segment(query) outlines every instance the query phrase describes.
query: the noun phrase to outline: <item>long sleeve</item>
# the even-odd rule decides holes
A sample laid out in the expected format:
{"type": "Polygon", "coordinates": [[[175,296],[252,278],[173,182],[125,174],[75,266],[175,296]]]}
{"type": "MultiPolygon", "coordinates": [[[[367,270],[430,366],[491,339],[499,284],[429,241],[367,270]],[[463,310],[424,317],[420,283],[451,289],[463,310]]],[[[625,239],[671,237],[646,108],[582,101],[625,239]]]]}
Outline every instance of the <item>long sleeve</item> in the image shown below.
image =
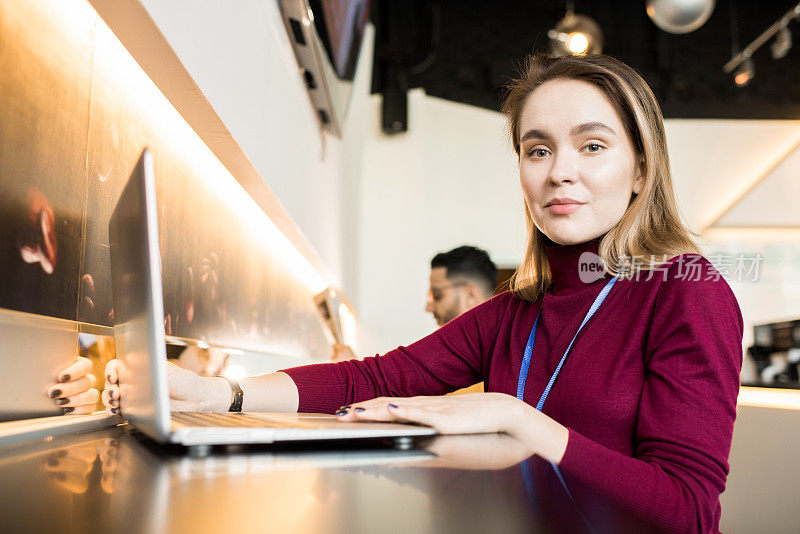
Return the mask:
{"type": "Polygon", "coordinates": [[[742,317],[734,296],[724,280],[689,280],[679,277],[679,263],[673,263],[656,299],[645,350],[645,377],[640,399],[635,435],[634,458],[610,449],[570,429],[567,449],[560,465],[561,469],[616,499],[624,506],[669,532],[717,532],[720,515],[719,496],[724,489],[729,467],[727,461],[731,445],[742,358],[742,317]]]}
{"type": "Polygon", "coordinates": [[[332,413],[342,405],[382,396],[395,396],[440,395],[482,381],[485,365],[485,356],[496,341],[500,315],[505,309],[511,294],[503,293],[466,312],[428,336],[408,346],[402,346],[387,353],[362,360],[308,365],[284,370],[297,385],[299,394],[299,412],[311,412],[332,413]]]}

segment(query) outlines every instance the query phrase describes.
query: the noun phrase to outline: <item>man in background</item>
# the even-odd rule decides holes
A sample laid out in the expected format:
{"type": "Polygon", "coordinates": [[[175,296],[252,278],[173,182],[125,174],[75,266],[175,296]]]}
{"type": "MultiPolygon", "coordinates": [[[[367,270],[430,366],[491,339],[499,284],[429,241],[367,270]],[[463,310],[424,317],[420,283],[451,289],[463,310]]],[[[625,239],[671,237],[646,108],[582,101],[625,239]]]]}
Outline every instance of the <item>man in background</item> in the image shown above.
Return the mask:
{"type": "MultiPolygon", "coordinates": [[[[436,254],[431,261],[430,283],[425,310],[433,315],[440,328],[463,313],[491,298],[497,285],[497,268],[485,251],[474,246],[461,246],[446,252],[436,254]]],[[[334,344],[333,361],[341,361],[356,357],[350,346],[334,344]]],[[[454,393],[480,392],[484,391],[482,382],[454,393]]]]}
{"type": "Polygon", "coordinates": [[[439,328],[458,316],[488,299],[492,296],[497,285],[497,269],[487,253],[479,248],[468,246],[461,246],[450,251],[436,254],[431,262],[430,283],[426,311],[433,314],[439,328]]]}
{"type": "MultiPolygon", "coordinates": [[[[472,246],[461,246],[447,252],[437,254],[431,262],[430,285],[426,307],[427,312],[432,313],[440,328],[463,313],[491,298],[497,285],[497,268],[485,251],[472,246]]],[[[483,392],[485,387],[482,382],[455,392],[452,394],[483,392]]]]}

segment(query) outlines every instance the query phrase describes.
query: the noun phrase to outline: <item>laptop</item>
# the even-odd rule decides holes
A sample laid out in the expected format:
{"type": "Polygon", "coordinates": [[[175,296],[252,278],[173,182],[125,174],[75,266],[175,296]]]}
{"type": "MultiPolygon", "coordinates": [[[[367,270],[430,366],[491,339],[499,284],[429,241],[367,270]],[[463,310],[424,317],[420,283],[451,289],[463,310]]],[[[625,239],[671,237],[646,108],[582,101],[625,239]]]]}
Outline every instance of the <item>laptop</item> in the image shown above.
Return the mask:
{"type": "Polygon", "coordinates": [[[250,413],[170,413],[168,392],[161,270],[153,157],[149,150],[145,149],[118,200],[109,222],[111,268],[117,357],[120,363],[121,412],[127,421],[147,436],[158,442],[184,445],[203,450],[212,445],[261,444],[283,442],[304,442],[316,440],[340,440],[392,438],[398,448],[410,448],[413,437],[436,434],[432,428],[417,425],[390,423],[342,423],[334,416],[324,414],[250,413]]]}

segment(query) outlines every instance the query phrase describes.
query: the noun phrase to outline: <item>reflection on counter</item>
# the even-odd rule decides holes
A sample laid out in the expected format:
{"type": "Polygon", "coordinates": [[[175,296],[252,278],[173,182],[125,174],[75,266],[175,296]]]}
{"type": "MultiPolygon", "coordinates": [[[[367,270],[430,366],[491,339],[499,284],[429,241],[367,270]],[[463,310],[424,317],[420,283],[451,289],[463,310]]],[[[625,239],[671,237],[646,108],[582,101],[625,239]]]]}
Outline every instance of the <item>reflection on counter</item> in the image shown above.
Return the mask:
{"type": "Polygon", "coordinates": [[[53,482],[68,493],[79,495],[87,493],[91,484],[97,483],[102,492],[109,495],[114,491],[115,479],[118,468],[117,460],[119,451],[119,441],[114,438],[98,438],[84,443],[68,446],[54,450],[47,455],[44,466],[45,470],[51,474],[53,482]],[[92,474],[99,474],[98,478],[92,474]]]}
{"type": "Polygon", "coordinates": [[[0,514],[4,519],[4,532],[133,532],[137,533],[226,532],[234,519],[237,532],[258,531],[336,533],[411,532],[417,533],[516,532],[652,532],[656,529],[574,477],[560,478],[549,463],[533,457],[517,442],[504,434],[445,436],[418,442],[417,450],[394,450],[376,441],[345,449],[331,445],[234,448],[196,459],[179,450],[159,448],[140,438],[130,427],[123,427],[58,438],[37,445],[0,450],[0,514]]]}

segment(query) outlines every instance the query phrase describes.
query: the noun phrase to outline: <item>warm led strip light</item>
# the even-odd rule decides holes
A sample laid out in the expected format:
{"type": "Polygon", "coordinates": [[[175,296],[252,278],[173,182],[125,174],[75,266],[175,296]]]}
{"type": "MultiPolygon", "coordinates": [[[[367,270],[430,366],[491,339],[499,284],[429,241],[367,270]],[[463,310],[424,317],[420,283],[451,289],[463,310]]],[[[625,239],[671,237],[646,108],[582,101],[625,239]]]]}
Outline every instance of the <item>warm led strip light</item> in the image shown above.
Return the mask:
{"type": "Polygon", "coordinates": [[[781,409],[800,410],[800,390],[754,387],[741,387],[738,398],[738,406],[763,407],[781,409]]]}

